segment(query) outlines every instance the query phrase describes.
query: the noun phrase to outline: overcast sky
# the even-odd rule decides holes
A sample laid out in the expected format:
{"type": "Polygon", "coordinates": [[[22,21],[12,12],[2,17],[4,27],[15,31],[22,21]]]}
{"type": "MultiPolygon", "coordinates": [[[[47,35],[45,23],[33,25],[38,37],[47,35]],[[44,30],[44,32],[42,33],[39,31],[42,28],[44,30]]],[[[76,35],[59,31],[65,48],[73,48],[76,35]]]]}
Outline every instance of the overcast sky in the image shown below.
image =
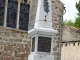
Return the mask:
{"type": "Polygon", "coordinates": [[[70,19],[74,21],[76,16],[77,11],[75,7],[75,3],[79,1],[80,0],[60,0],[65,4],[66,10],[66,14],[64,16],[64,20],[68,19],[69,20],[70,19]]]}

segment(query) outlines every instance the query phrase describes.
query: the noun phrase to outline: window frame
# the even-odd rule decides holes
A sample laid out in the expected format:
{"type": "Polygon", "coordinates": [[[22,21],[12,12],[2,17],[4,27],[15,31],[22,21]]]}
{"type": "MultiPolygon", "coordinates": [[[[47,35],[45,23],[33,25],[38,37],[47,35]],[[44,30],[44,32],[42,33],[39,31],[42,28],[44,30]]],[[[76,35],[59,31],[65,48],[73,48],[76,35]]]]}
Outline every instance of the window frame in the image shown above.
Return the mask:
{"type": "MultiPolygon", "coordinates": [[[[8,0],[5,0],[5,7],[4,7],[4,19],[3,19],[3,26],[0,27],[6,27],[6,28],[14,29],[14,30],[22,30],[22,31],[28,31],[28,29],[26,30],[19,29],[19,19],[20,19],[20,5],[21,5],[21,3],[24,3],[25,1],[24,2],[23,1],[17,1],[18,5],[17,5],[17,14],[16,15],[17,18],[16,18],[16,28],[12,28],[12,27],[7,27],[7,11],[8,11],[8,0]]],[[[26,3],[27,5],[29,5],[29,14],[30,14],[30,4],[27,4],[27,2],[26,3]]],[[[28,26],[29,26],[29,19],[28,19],[28,26],[27,26],[29,28],[28,26]]],[[[28,17],[29,18],[29,17],[28,17]]]]}

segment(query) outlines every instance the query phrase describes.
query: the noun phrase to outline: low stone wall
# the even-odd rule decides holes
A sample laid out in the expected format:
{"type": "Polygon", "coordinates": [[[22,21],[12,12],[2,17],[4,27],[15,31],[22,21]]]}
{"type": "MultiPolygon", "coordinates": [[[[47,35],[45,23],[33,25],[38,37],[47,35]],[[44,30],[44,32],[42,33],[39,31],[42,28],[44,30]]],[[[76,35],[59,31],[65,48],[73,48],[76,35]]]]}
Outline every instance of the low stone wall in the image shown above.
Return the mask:
{"type": "Polygon", "coordinates": [[[80,42],[76,41],[72,42],[62,43],[61,54],[61,60],[80,60],[80,42]]]}
{"type": "Polygon", "coordinates": [[[27,60],[28,56],[30,53],[30,49],[31,39],[30,35],[27,34],[29,33],[17,30],[4,28],[0,28],[0,60],[27,60]]]}

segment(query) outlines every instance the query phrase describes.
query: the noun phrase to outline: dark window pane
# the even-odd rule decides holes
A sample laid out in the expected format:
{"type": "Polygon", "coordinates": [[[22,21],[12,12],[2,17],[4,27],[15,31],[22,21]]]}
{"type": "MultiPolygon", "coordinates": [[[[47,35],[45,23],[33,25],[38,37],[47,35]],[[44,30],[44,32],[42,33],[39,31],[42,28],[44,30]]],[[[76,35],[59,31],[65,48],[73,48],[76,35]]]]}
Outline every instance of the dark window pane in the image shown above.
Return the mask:
{"type": "Polygon", "coordinates": [[[3,26],[4,18],[4,12],[5,4],[5,0],[0,0],[0,26],[3,26]]]}
{"type": "Polygon", "coordinates": [[[17,7],[18,3],[11,0],[9,0],[8,4],[8,8],[7,19],[7,27],[9,27],[16,28],[16,24],[17,12],[17,7]]]}
{"type": "Polygon", "coordinates": [[[50,52],[51,50],[51,38],[49,37],[43,37],[39,36],[38,39],[38,51],[41,52],[50,52]]]}
{"type": "Polygon", "coordinates": [[[19,25],[19,29],[24,30],[28,30],[28,26],[29,16],[29,10],[30,6],[29,5],[21,4],[20,7],[20,16],[19,25]]]}
{"type": "Polygon", "coordinates": [[[24,2],[27,2],[27,0],[24,0],[24,2]]]}
{"type": "Polygon", "coordinates": [[[7,0],[10,2],[16,2],[18,0],[7,0]]]}
{"type": "Polygon", "coordinates": [[[36,51],[35,50],[35,37],[33,37],[32,40],[32,52],[36,51]]]}

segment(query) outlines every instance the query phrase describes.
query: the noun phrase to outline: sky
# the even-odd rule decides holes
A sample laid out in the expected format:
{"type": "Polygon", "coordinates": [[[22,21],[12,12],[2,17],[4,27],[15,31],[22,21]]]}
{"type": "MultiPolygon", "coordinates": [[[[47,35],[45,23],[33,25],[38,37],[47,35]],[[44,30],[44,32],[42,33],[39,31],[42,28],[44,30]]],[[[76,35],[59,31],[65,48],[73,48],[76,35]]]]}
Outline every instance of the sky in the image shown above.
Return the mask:
{"type": "Polygon", "coordinates": [[[77,12],[78,12],[75,7],[76,2],[80,1],[78,0],[59,0],[64,3],[66,8],[66,13],[63,18],[64,18],[65,21],[66,19],[68,20],[72,19],[70,20],[75,21],[75,17],[77,17],[77,12]]]}

